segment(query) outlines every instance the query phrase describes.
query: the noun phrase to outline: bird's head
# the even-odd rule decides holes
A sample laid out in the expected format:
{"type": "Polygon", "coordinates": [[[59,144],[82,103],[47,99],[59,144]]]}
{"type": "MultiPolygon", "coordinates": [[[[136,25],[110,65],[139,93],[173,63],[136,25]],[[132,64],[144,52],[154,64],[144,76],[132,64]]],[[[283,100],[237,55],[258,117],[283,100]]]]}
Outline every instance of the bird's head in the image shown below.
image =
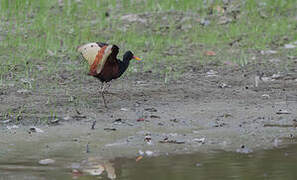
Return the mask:
{"type": "Polygon", "coordinates": [[[135,56],[134,55],[131,51],[128,51],[124,54],[123,59],[124,60],[130,60],[134,59],[140,61],[141,59],[139,57],[135,56]]]}

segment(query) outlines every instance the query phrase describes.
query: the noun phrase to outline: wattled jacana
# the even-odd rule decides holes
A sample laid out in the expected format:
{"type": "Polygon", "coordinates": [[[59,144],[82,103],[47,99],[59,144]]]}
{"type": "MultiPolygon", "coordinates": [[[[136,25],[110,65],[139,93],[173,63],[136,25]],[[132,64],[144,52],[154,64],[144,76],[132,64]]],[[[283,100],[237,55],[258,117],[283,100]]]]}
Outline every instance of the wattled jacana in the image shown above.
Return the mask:
{"type": "Polygon", "coordinates": [[[115,45],[110,45],[105,43],[99,42],[93,43],[88,43],[78,47],[77,49],[88,62],[90,66],[90,72],[87,74],[99,79],[102,83],[101,93],[105,107],[107,107],[106,102],[104,97],[104,93],[105,83],[110,82],[111,80],[119,78],[127,69],[131,60],[133,59],[138,60],[142,60],[138,57],[134,56],[132,52],[128,51],[124,53],[122,61],[116,58],[119,51],[119,47],[115,45]]]}

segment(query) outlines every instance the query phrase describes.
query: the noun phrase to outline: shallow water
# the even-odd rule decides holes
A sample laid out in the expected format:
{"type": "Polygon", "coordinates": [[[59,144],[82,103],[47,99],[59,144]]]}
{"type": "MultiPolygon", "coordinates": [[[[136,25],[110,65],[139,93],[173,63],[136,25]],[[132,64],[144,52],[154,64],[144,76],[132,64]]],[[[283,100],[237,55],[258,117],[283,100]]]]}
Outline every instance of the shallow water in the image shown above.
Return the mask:
{"type": "MultiPolygon", "coordinates": [[[[226,152],[211,152],[207,154],[193,154],[169,156],[149,157],[145,157],[137,162],[133,159],[117,158],[111,161],[113,165],[117,179],[140,179],[145,180],[158,179],[162,180],[201,179],[297,179],[297,145],[292,145],[286,148],[261,151],[249,154],[245,154],[226,152]]],[[[71,178],[82,179],[108,179],[107,173],[103,173],[99,176],[92,176],[82,171],[88,165],[83,165],[83,160],[59,157],[55,158],[56,162],[51,165],[39,165],[37,159],[31,159],[24,157],[23,159],[13,160],[9,162],[0,162],[0,179],[73,179],[71,178]],[[73,173],[73,168],[78,168],[79,173],[73,173]]],[[[104,162],[93,158],[92,163],[106,165],[106,161],[104,162]]]]}

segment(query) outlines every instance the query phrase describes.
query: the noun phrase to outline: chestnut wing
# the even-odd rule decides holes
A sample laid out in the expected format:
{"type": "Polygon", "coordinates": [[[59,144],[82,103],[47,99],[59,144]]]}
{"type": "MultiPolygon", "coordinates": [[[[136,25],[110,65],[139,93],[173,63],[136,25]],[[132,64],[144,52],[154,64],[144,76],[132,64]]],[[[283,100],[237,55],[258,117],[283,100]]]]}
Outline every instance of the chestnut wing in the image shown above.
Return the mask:
{"type": "Polygon", "coordinates": [[[112,49],[113,45],[103,45],[107,43],[96,43],[92,42],[94,43],[88,43],[78,47],[77,50],[77,51],[81,53],[83,57],[87,60],[89,65],[90,65],[90,75],[95,75],[100,73],[102,69],[108,58],[112,52],[112,49]]]}

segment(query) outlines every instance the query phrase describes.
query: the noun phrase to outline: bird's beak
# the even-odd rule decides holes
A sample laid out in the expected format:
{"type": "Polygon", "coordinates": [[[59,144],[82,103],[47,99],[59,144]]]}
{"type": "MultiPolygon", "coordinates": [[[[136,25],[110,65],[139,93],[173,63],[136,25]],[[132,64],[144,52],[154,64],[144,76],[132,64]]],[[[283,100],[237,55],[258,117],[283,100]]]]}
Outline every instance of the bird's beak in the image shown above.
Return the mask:
{"type": "Polygon", "coordinates": [[[141,59],[139,57],[135,56],[133,56],[133,59],[140,61],[141,59]]]}

